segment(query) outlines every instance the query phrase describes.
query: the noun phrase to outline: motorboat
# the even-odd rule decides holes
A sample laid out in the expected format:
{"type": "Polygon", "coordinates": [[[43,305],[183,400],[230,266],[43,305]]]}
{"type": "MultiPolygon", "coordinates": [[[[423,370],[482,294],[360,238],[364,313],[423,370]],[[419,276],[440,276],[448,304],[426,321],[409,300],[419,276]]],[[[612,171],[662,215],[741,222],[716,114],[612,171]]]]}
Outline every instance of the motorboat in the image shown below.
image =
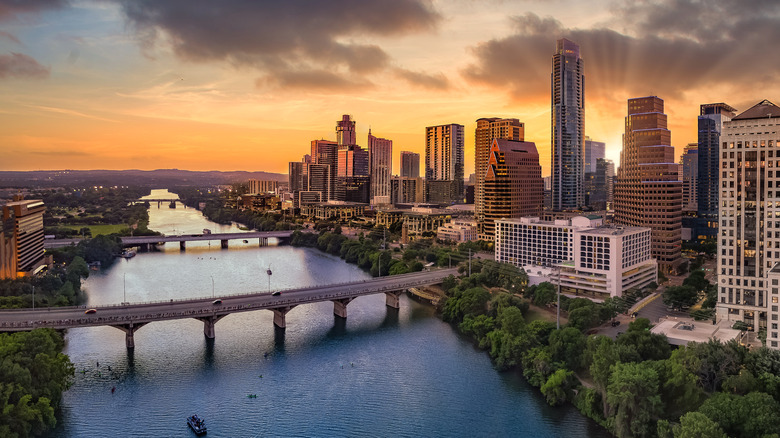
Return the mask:
{"type": "Polygon", "coordinates": [[[195,414],[187,418],[187,422],[190,428],[198,435],[206,434],[207,430],[205,422],[202,418],[198,417],[199,416],[195,414]]]}

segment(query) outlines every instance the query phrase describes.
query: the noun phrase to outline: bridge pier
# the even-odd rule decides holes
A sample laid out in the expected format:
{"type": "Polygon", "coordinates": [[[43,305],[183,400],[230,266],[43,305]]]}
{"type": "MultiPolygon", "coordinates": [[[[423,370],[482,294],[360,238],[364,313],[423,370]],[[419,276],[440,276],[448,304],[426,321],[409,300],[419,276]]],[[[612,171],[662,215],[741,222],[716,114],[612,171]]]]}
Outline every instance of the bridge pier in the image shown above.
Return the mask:
{"type": "Polygon", "coordinates": [[[286,315],[291,309],[295,307],[294,305],[290,306],[270,309],[274,314],[274,325],[282,329],[286,328],[286,315]]]}
{"type": "Polygon", "coordinates": [[[386,298],[386,306],[397,309],[401,308],[400,307],[400,302],[399,298],[402,292],[400,289],[399,291],[385,292],[386,298]]]}
{"type": "Polygon", "coordinates": [[[183,240],[179,242],[180,246],[180,251],[184,251],[186,248],[186,241],[183,240]]]}
{"type": "Polygon", "coordinates": [[[221,248],[223,249],[227,249],[228,247],[228,240],[224,239],[226,240],[221,240],[221,248]]]}
{"type": "Polygon", "coordinates": [[[343,318],[347,318],[347,305],[355,298],[343,298],[345,299],[331,300],[334,304],[334,315],[343,318]]]}
{"type": "Polygon", "coordinates": [[[200,317],[196,318],[204,323],[204,336],[208,339],[215,339],[215,324],[226,315],[211,315],[213,316],[200,317]]]}
{"type": "Polygon", "coordinates": [[[126,336],[126,349],[134,349],[134,332],[142,327],[147,324],[145,323],[130,323],[122,325],[116,325],[112,326],[125,332],[126,336]]]}
{"type": "Polygon", "coordinates": [[[259,246],[262,247],[268,246],[268,238],[262,237],[260,238],[259,239],[259,246]]]}

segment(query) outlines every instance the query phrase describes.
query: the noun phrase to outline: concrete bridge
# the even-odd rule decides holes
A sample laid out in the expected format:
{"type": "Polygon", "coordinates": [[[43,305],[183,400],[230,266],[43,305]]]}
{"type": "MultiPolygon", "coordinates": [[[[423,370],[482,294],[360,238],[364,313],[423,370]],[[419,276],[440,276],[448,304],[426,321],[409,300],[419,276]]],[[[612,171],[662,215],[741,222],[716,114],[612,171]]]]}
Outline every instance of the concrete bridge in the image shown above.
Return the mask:
{"type": "Polygon", "coordinates": [[[204,335],[212,340],[215,336],[215,325],[219,320],[232,313],[262,310],[271,310],[274,314],[274,324],[281,328],[286,328],[286,314],[298,305],[331,300],[334,304],[334,314],[342,318],[347,318],[347,305],[358,296],[382,293],[386,294],[386,306],[399,308],[399,296],[405,289],[439,283],[450,275],[458,275],[455,268],[375,278],[363,281],[287,290],[282,291],[277,295],[268,292],[223,296],[216,300],[212,298],[188,299],[146,303],[100,306],[88,309],[84,307],[69,307],[37,309],[10,309],[0,310],[0,331],[24,331],[42,327],[61,329],[96,326],[111,326],[126,332],[126,348],[134,348],[134,333],[146,324],[157,321],[193,318],[204,322],[204,335]]]}
{"type": "MultiPolygon", "coordinates": [[[[241,240],[258,239],[260,246],[267,246],[269,238],[276,238],[281,242],[285,241],[291,237],[293,231],[270,231],[266,232],[217,233],[205,234],[187,234],[167,236],[145,236],[121,237],[123,247],[143,247],[148,250],[151,245],[169,242],[179,242],[181,249],[185,249],[187,241],[220,241],[223,248],[228,248],[228,240],[241,240]]],[[[77,244],[83,239],[79,238],[72,239],[49,239],[44,241],[44,248],[49,249],[63,247],[77,244]]],[[[305,232],[308,230],[300,230],[305,232]]]]}

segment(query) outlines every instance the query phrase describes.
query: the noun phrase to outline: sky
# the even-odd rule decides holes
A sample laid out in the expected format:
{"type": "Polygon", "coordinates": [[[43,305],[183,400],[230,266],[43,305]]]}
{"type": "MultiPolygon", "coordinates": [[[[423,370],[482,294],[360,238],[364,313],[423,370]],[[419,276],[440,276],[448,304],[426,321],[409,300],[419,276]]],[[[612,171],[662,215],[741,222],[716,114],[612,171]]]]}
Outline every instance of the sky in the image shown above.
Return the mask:
{"type": "Polygon", "coordinates": [[[544,175],[550,175],[550,72],[556,39],[567,38],[579,44],[585,72],[585,135],[606,143],[606,157],[619,161],[628,98],[656,95],[663,99],[678,157],[686,143],[695,142],[699,104],[725,102],[741,112],[765,98],[780,104],[780,2],[773,0],[638,0],[633,2],[553,0],[284,0],[0,0],[0,170],[113,169],[262,170],[287,174],[289,161],[300,161],[314,139],[335,139],[335,126],[342,114],[351,114],[357,125],[358,144],[366,146],[368,133],[393,140],[393,174],[398,174],[400,150],[424,154],[425,126],[455,123],[465,125],[466,175],[474,171],[474,122],[481,117],[514,117],[525,123],[525,139],[536,143],[544,175]]]}

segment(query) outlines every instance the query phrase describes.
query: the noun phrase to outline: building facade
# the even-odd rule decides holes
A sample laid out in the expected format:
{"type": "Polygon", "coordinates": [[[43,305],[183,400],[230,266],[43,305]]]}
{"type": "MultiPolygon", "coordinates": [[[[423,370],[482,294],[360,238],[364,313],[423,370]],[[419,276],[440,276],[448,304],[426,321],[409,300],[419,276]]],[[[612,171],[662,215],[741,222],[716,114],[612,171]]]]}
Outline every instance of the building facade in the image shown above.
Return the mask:
{"type": "Polygon", "coordinates": [[[694,235],[697,239],[712,238],[717,238],[718,225],[719,195],[720,191],[719,182],[720,138],[724,123],[729,121],[734,117],[736,109],[724,103],[700,105],[700,114],[698,118],[698,149],[697,220],[694,235]]]}
{"type": "Polygon", "coordinates": [[[446,223],[437,229],[437,239],[446,240],[454,242],[464,242],[478,240],[476,222],[472,219],[455,218],[450,222],[446,223]]]}
{"type": "Polygon", "coordinates": [[[628,114],[625,120],[625,130],[621,155],[621,162],[614,188],[614,220],[617,224],[652,228],[652,255],[666,272],[674,272],[682,265],[681,248],[682,216],[682,183],[678,178],[678,165],[675,161],[674,149],[671,145],[671,133],[667,127],[667,118],[664,113],[663,100],[655,96],[628,99],[628,114]]]}
{"type": "Polygon", "coordinates": [[[544,196],[544,182],[541,175],[541,167],[539,163],[539,157],[535,144],[531,142],[521,142],[499,139],[494,139],[491,146],[486,173],[484,180],[484,199],[483,214],[479,220],[479,238],[485,240],[493,240],[495,233],[495,221],[504,218],[518,218],[526,216],[539,216],[543,210],[544,196]]]}
{"type": "Polygon", "coordinates": [[[682,206],[683,212],[696,212],[698,209],[698,165],[699,161],[698,154],[698,143],[691,143],[686,146],[681,157],[682,179],[683,184],[682,187],[682,206]]]}
{"type": "Polygon", "coordinates": [[[336,200],[336,195],[338,160],[338,143],[325,140],[313,140],[311,143],[311,161],[313,164],[328,165],[330,168],[330,180],[328,184],[328,190],[324,197],[323,201],[336,200]]]}
{"type": "Polygon", "coordinates": [[[484,180],[487,170],[489,154],[493,139],[502,139],[516,141],[524,141],[524,124],[517,119],[505,118],[481,118],[476,121],[477,125],[475,131],[475,200],[475,215],[478,225],[484,221],[484,180]]]}
{"type": "Polygon", "coordinates": [[[371,130],[369,128],[368,141],[369,171],[370,175],[370,201],[372,205],[381,204],[389,204],[391,201],[391,184],[390,180],[392,173],[392,140],[376,137],[371,134],[371,130]]]}
{"type": "Polygon", "coordinates": [[[356,128],[356,122],[352,119],[350,115],[343,115],[341,120],[337,121],[336,132],[337,142],[338,146],[357,145],[356,128]]]}
{"type": "Polygon", "coordinates": [[[250,179],[248,182],[248,187],[249,193],[276,193],[278,189],[278,181],[264,180],[259,180],[250,179]]]}
{"type": "Polygon", "coordinates": [[[568,220],[542,221],[538,218],[502,219],[496,222],[495,261],[510,263],[524,268],[532,282],[549,281],[561,284],[561,292],[571,296],[580,296],[600,300],[610,297],[620,297],[627,289],[644,287],[657,280],[657,264],[651,256],[651,229],[644,227],[604,226],[602,220],[579,216],[568,220]]]}
{"type": "Polygon", "coordinates": [[[584,68],[579,46],[570,40],[562,39],[557,41],[556,51],[552,58],[551,91],[552,119],[552,143],[551,165],[552,187],[552,209],[558,211],[579,209],[584,203],[583,180],[583,157],[585,124],[584,107],[584,68]]]}
{"type": "Polygon", "coordinates": [[[369,194],[370,184],[368,151],[356,145],[345,145],[339,146],[338,155],[337,200],[341,201],[363,203],[369,203],[369,194]]]}
{"type": "Polygon", "coordinates": [[[16,278],[18,270],[16,247],[15,218],[13,210],[9,209],[7,213],[4,210],[0,216],[0,280],[16,278]]]}
{"type": "Polygon", "coordinates": [[[716,308],[717,320],[742,321],[753,331],[770,328],[768,340],[771,347],[771,324],[776,324],[768,314],[777,306],[776,284],[770,284],[769,274],[780,261],[780,169],[780,148],[780,108],[765,99],[722,125],[720,155],[720,193],[718,259],[718,304],[716,308]]]}
{"type": "Polygon", "coordinates": [[[34,272],[43,265],[44,257],[44,235],[43,216],[45,209],[43,201],[39,200],[17,200],[6,204],[3,208],[2,215],[3,223],[13,227],[15,244],[16,270],[17,275],[25,275],[34,272]]]}
{"type": "Polygon", "coordinates": [[[443,125],[426,127],[425,164],[425,181],[448,181],[451,186],[449,198],[449,202],[462,202],[464,195],[464,127],[458,124],[443,125]]]}
{"type": "Polygon", "coordinates": [[[391,204],[416,203],[420,203],[425,202],[425,187],[424,180],[420,177],[400,177],[394,176],[391,180],[391,204]]]}
{"type": "Polygon", "coordinates": [[[417,153],[406,151],[402,151],[400,154],[400,177],[416,178],[420,177],[420,155],[417,153]]]}

